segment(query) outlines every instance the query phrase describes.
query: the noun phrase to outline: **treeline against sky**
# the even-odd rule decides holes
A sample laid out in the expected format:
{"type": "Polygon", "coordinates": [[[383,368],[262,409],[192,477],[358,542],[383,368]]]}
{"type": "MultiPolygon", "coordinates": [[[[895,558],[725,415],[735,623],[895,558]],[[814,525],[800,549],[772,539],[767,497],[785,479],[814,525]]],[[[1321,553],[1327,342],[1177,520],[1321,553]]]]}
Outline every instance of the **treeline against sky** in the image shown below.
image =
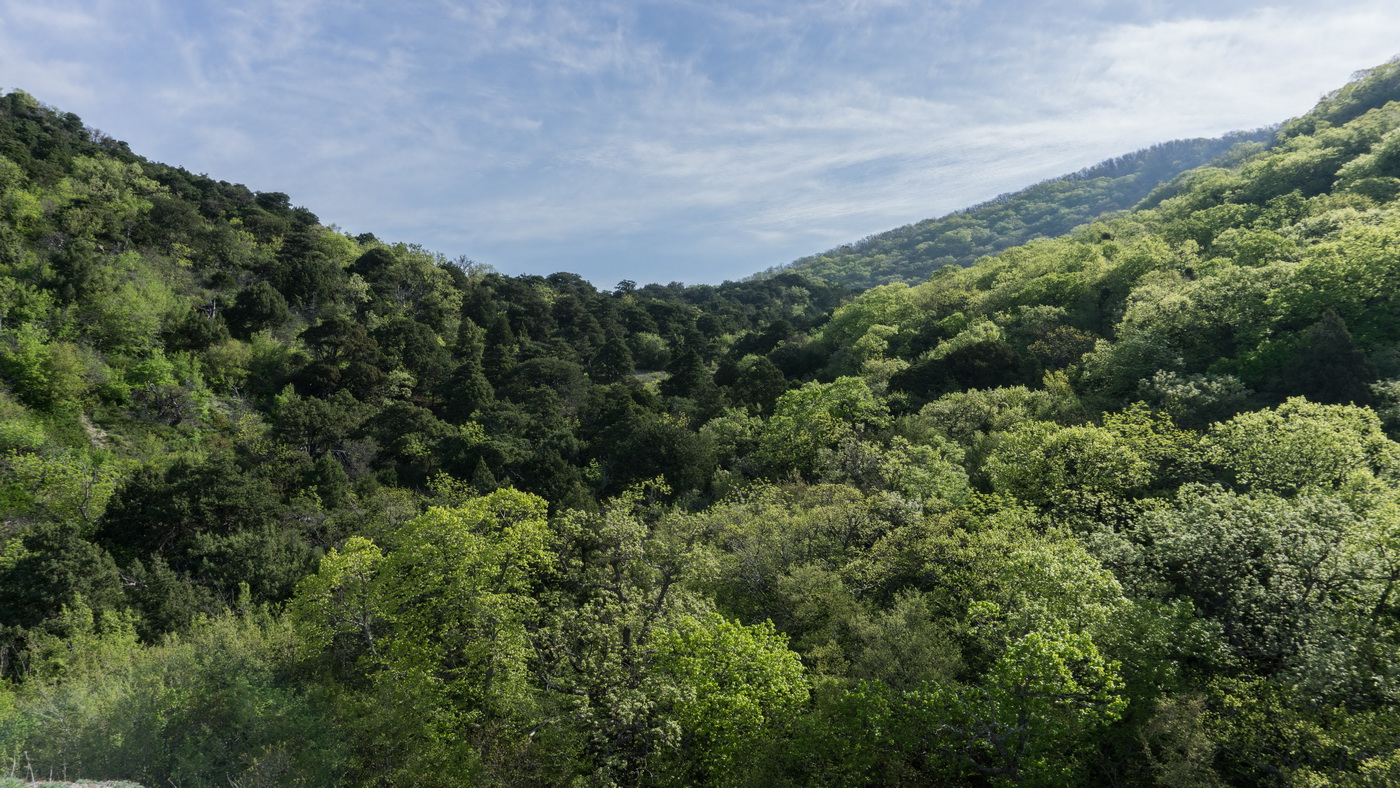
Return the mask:
{"type": "Polygon", "coordinates": [[[760,277],[784,272],[799,273],[858,290],[891,283],[918,284],[946,265],[968,266],[982,257],[1040,238],[1058,237],[1084,223],[1134,207],[1159,186],[1183,172],[1210,163],[1227,166],[1261,150],[1273,137],[1274,129],[1240,132],[1213,139],[1176,140],[1115,158],[1060,178],[1055,178],[936,219],[928,219],[767,270],[760,277]]]}

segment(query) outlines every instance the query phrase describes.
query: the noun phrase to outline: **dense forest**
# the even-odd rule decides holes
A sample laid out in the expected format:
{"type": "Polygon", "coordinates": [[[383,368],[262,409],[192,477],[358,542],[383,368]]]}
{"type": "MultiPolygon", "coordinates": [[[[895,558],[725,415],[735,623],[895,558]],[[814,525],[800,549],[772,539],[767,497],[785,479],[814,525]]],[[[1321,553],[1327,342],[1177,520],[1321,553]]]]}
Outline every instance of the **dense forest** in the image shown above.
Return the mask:
{"type": "Polygon", "coordinates": [[[1254,132],[1240,132],[1213,139],[1176,140],[1109,160],[1063,177],[1052,179],[936,219],[925,220],[779,266],[759,274],[800,273],[859,290],[890,283],[918,284],[946,265],[968,266],[978,259],[1036,239],[1061,236],[1080,225],[1135,206],[1161,184],[1190,169],[1205,165],[1228,166],[1264,149],[1276,130],[1265,129],[1254,132]]]}
{"type": "Polygon", "coordinates": [[[1378,786],[1400,784],[1400,62],[1372,69],[1260,142],[1154,188],[1138,209],[907,282],[854,293],[793,271],[717,287],[623,283],[603,293],[573,274],[511,277],[412,245],[344,234],[280,193],[258,192],[156,163],[18,90],[0,98],[0,760],[9,777],[127,779],[150,786],[807,785],[1378,786]]]}

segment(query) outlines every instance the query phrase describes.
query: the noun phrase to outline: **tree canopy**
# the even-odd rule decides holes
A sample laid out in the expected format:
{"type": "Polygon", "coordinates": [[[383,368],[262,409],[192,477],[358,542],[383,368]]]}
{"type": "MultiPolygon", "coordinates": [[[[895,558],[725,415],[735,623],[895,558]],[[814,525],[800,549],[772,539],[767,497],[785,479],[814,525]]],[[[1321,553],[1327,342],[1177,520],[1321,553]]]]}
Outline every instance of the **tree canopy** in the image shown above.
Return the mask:
{"type": "Polygon", "coordinates": [[[918,225],[748,281],[701,286],[624,283],[604,291],[572,274],[510,276],[413,245],[345,234],[279,192],[259,192],[150,161],[18,90],[0,97],[0,760],[40,773],[182,785],[989,785],[1364,786],[1400,781],[1400,605],[1400,328],[1396,253],[1400,243],[1400,63],[1371,70],[1270,134],[1166,145],[950,218],[918,225]],[[861,293],[808,275],[842,268],[861,293]]]}

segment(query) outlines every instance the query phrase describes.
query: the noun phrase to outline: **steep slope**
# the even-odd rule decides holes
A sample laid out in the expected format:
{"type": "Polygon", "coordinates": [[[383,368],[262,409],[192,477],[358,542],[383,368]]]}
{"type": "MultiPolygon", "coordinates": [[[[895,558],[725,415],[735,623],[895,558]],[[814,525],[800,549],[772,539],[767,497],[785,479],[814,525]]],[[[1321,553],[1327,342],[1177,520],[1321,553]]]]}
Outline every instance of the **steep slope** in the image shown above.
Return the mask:
{"type": "MultiPolygon", "coordinates": [[[[1390,63],[1324,100],[1314,112],[1285,126],[1276,145],[1226,167],[1199,167],[1154,190],[1140,210],[1082,227],[1071,235],[1016,247],[964,269],[950,268],[914,287],[891,285],[873,289],[837,311],[820,338],[831,350],[869,348],[904,364],[889,381],[892,388],[924,402],[948,391],[1011,384],[1035,384],[1046,371],[1069,370],[1080,389],[1118,403],[1137,395],[1160,403],[1193,386],[1247,387],[1261,403],[1300,393],[1321,402],[1371,402],[1370,383],[1400,374],[1394,278],[1399,267],[1392,253],[1400,179],[1396,64],[1390,63]]],[[[846,350],[835,358],[831,372],[856,372],[863,355],[846,350]]]]}
{"type": "Polygon", "coordinates": [[[1172,141],[1110,160],[1063,177],[1052,179],[940,218],[921,221],[777,267],[758,276],[784,272],[801,273],[857,290],[894,282],[918,283],[945,265],[966,266],[981,257],[1043,237],[1055,237],[1098,217],[1134,207],[1159,185],[1186,171],[1215,161],[1223,165],[1258,150],[1273,137],[1273,130],[1234,133],[1220,138],[1172,141]]]}

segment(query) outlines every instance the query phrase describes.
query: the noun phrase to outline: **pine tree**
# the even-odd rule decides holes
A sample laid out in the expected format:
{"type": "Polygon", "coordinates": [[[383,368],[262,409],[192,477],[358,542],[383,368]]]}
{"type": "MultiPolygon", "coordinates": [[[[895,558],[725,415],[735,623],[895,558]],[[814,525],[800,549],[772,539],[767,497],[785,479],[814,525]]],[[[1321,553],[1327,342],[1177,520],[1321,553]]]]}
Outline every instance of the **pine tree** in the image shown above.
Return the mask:
{"type": "Polygon", "coordinates": [[[1330,404],[1365,404],[1370,401],[1369,383],[1375,379],[1375,371],[1363,352],[1354,346],[1352,337],[1344,321],[1331,309],[1304,334],[1301,345],[1293,359],[1285,368],[1281,386],[1286,394],[1300,394],[1315,402],[1330,404]]]}
{"type": "Polygon", "coordinates": [[[600,382],[609,383],[616,382],[633,373],[635,366],[633,355],[625,342],[618,333],[610,333],[608,338],[591,360],[590,367],[593,377],[600,382]]]}
{"type": "Polygon", "coordinates": [[[675,358],[667,367],[669,377],[660,384],[660,392],[666,396],[687,397],[695,397],[710,380],[709,372],[698,352],[691,347],[675,358]]]}

